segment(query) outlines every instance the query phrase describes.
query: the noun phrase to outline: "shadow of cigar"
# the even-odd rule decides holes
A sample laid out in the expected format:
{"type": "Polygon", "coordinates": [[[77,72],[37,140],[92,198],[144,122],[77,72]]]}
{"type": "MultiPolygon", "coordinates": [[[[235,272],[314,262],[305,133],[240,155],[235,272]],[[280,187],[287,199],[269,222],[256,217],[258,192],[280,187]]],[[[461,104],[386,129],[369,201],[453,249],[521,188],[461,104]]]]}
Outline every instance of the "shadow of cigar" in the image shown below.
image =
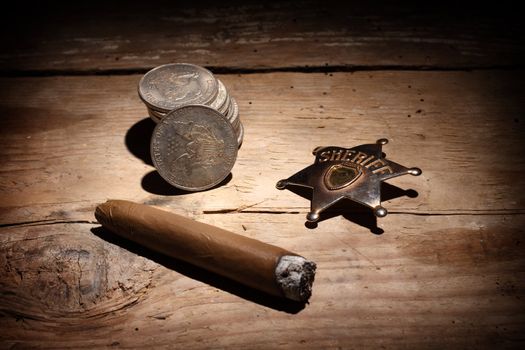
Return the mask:
{"type": "Polygon", "coordinates": [[[305,304],[288,299],[276,297],[255,289],[248,287],[230,279],[179,260],[151,250],[134,242],[123,238],[102,227],[92,228],[91,232],[100,238],[112,244],[117,245],[129,251],[153,261],[169,269],[182,274],[188,277],[202,282],[214,287],[235,295],[249,301],[280,311],[292,314],[296,314],[305,308],[305,304]]]}

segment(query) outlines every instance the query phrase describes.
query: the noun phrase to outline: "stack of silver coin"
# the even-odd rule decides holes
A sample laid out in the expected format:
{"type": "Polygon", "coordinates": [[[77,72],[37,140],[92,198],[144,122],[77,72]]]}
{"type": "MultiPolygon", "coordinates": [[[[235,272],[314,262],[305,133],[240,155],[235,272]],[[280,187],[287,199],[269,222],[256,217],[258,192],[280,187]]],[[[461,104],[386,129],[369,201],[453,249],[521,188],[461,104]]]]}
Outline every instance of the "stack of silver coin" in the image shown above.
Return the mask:
{"type": "Polygon", "coordinates": [[[151,119],[158,123],[170,112],[181,107],[191,105],[202,105],[210,107],[223,115],[232,126],[237,137],[238,147],[243,143],[244,129],[239,116],[239,108],[237,102],[228,92],[224,84],[207,69],[196,65],[184,63],[176,63],[163,65],[155,68],[146,73],[140,81],[138,89],[140,97],[145,104],[151,119]]]}
{"type": "Polygon", "coordinates": [[[160,176],[173,186],[188,191],[200,191],[209,189],[219,184],[227,178],[236,161],[238,149],[243,141],[243,127],[239,117],[239,108],[234,98],[230,96],[223,83],[205,68],[190,64],[168,64],[153,69],[145,74],[140,81],[138,89],[140,97],[146,105],[150,117],[157,123],[151,139],[150,149],[152,161],[160,176]]]}

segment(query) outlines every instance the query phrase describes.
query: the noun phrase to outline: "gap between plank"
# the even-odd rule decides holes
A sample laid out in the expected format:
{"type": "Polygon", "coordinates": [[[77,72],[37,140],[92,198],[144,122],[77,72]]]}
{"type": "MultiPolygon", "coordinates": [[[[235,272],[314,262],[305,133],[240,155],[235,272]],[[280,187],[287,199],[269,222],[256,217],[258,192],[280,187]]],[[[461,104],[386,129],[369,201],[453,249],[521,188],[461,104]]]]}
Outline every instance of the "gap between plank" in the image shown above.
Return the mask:
{"type": "MultiPolygon", "coordinates": [[[[519,64],[514,64],[510,65],[492,65],[470,66],[443,66],[411,65],[331,65],[309,66],[271,67],[252,68],[211,66],[204,66],[215,74],[231,75],[238,74],[255,74],[284,72],[297,73],[326,73],[349,72],[374,71],[466,71],[493,70],[521,70],[525,68],[525,65],[519,64]]],[[[63,76],[114,76],[143,74],[155,67],[140,67],[138,68],[118,68],[102,69],[40,70],[0,70],[0,77],[40,77],[63,76]]]]}
{"type": "MultiPolygon", "coordinates": [[[[525,210],[518,209],[513,211],[503,211],[499,210],[491,211],[487,211],[447,212],[449,213],[439,212],[434,213],[430,212],[389,211],[388,215],[400,215],[423,216],[510,216],[525,215],[525,210]]],[[[67,220],[46,219],[42,220],[26,221],[0,224],[0,229],[12,227],[26,227],[45,226],[61,224],[85,224],[94,225],[99,223],[97,221],[85,220],[67,220]]],[[[205,215],[226,214],[236,213],[239,214],[268,214],[272,215],[293,214],[307,213],[298,210],[294,211],[286,210],[244,210],[236,208],[231,209],[206,210],[201,213],[205,215]]]]}

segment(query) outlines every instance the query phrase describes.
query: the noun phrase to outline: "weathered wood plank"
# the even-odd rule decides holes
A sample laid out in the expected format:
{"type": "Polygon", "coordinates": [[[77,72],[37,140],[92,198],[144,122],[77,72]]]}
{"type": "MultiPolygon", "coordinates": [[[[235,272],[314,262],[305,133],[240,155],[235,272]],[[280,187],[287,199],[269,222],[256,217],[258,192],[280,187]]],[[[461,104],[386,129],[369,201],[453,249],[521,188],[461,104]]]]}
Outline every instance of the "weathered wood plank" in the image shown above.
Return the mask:
{"type": "Polygon", "coordinates": [[[317,74],[278,73],[220,76],[240,105],[246,136],[229,183],[202,193],[182,194],[166,186],[155,174],[148,158],[148,141],[153,124],[144,119],[147,113],[135,93],[139,76],[0,78],[0,198],[0,317],[2,346],[29,347],[163,347],[199,348],[208,347],[249,348],[286,347],[324,348],[378,346],[432,348],[437,338],[446,348],[499,346],[520,348],[524,326],[524,255],[521,248],[524,224],[523,93],[523,72],[488,71],[462,72],[384,72],[317,74]],[[320,264],[311,304],[299,311],[182,264],[168,260],[94,229],[93,206],[109,198],[121,198],[152,204],[301,253],[320,264]],[[383,137],[391,139],[384,152],[395,161],[424,169],[421,177],[396,178],[387,190],[390,215],[380,220],[378,229],[370,216],[338,209],[312,231],[303,224],[309,201],[291,192],[274,190],[275,183],[312,162],[311,150],[318,145],[358,145],[383,137]],[[408,188],[419,192],[417,198],[406,197],[408,188]]]}
{"type": "Polygon", "coordinates": [[[8,21],[2,22],[2,46],[0,50],[0,71],[7,72],[41,71],[46,72],[125,70],[144,70],[164,63],[186,61],[207,66],[240,69],[324,67],[416,67],[461,68],[521,65],[525,57],[522,22],[513,8],[477,5],[470,8],[444,5],[398,4],[378,4],[342,2],[288,2],[263,5],[245,1],[228,3],[204,2],[173,6],[172,2],[148,2],[134,4],[124,3],[87,5],[83,4],[62,4],[55,6],[34,3],[29,10],[25,5],[18,11],[11,11],[8,21]]]}
{"type": "MultiPolygon", "coordinates": [[[[525,256],[522,251],[524,216],[424,216],[394,215],[385,219],[385,234],[377,236],[342,218],[337,218],[312,234],[295,215],[237,213],[220,220],[224,227],[240,231],[241,224],[248,227],[244,234],[295,250],[315,260],[319,265],[311,303],[302,310],[289,309],[274,300],[267,299],[226,281],[114,239],[111,235],[100,231],[90,232],[97,225],[85,224],[62,224],[6,228],[0,236],[0,265],[2,269],[0,304],[1,342],[6,347],[72,348],[116,346],[134,348],[152,347],[199,348],[263,348],[274,347],[297,348],[345,348],[349,347],[434,348],[438,344],[447,348],[490,347],[518,348],[523,345],[523,328],[525,324],[525,256]]],[[[215,215],[200,215],[199,220],[214,223],[215,215]]]]}
{"type": "Polygon", "coordinates": [[[122,198],[182,209],[190,215],[229,211],[297,211],[304,214],[310,204],[307,200],[288,191],[278,191],[274,187],[277,180],[287,177],[312,162],[311,150],[318,145],[355,145],[386,137],[392,140],[384,149],[390,158],[402,164],[421,167],[424,171],[420,178],[406,177],[390,180],[392,184],[405,190],[412,189],[420,194],[415,200],[395,191],[390,196],[397,197],[386,205],[391,212],[410,212],[420,214],[459,214],[522,213],[525,208],[523,192],[524,182],[523,135],[521,73],[495,72],[446,73],[416,72],[377,72],[373,73],[301,74],[283,73],[234,76],[220,76],[239,102],[246,134],[231,180],[225,185],[203,193],[182,194],[165,185],[149,163],[149,139],[153,124],[145,119],[145,109],[136,94],[136,86],[139,76],[46,78],[12,78],[0,80],[2,95],[0,101],[2,144],[0,155],[3,167],[0,187],[3,224],[35,220],[91,220],[94,205],[109,198],[122,198]]]}

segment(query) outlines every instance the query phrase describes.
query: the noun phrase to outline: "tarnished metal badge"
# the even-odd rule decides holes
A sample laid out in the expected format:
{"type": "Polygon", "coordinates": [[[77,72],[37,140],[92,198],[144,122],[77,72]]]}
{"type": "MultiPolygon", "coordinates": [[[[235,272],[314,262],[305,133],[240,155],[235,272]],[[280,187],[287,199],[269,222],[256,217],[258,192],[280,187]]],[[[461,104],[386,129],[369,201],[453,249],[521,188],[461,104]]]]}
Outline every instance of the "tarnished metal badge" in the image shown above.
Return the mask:
{"type": "Polygon", "coordinates": [[[277,182],[276,187],[281,190],[285,189],[288,185],[294,185],[313,188],[313,192],[310,211],[307,215],[307,221],[314,222],[319,221],[320,213],[341,199],[346,198],[372,208],[376,216],[383,217],[387,215],[387,210],[381,206],[380,192],[381,182],[391,178],[407,174],[418,176],[423,172],[418,168],[408,168],[384,158],[382,151],[382,146],[388,143],[388,139],[380,139],[374,144],[366,144],[350,148],[345,148],[332,146],[315,148],[313,153],[316,157],[314,164],[309,166],[288,178],[277,182]]]}

